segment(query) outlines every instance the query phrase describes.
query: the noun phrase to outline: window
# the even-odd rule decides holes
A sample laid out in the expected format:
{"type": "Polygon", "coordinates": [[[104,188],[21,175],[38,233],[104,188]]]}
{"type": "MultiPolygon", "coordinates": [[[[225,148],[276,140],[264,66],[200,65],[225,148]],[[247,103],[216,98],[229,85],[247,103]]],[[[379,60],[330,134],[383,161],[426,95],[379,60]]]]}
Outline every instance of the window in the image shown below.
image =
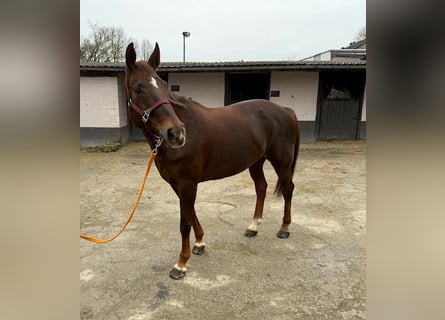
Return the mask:
{"type": "Polygon", "coordinates": [[[272,90],[270,94],[270,97],[279,97],[280,95],[280,91],[278,90],[272,90]]]}
{"type": "Polygon", "coordinates": [[[171,91],[174,92],[179,92],[180,90],[180,86],[178,85],[171,85],[171,91]]]}

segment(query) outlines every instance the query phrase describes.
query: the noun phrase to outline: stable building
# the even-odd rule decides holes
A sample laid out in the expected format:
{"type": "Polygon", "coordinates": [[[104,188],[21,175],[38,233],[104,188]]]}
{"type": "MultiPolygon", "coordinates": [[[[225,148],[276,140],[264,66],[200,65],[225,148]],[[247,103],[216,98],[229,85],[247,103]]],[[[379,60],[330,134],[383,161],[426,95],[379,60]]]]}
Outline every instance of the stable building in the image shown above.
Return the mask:
{"type": "MultiPolygon", "coordinates": [[[[318,140],[347,139],[364,139],[366,135],[366,103],[365,94],[366,72],[366,59],[362,56],[349,59],[331,59],[327,60],[311,59],[298,61],[214,62],[163,62],[157,72],[169,85],[169,89],[176,94],[191,98],[210,108],[219,108],[239,101],[258,98],[267,99],[281,105],[294,109],[299,120],[302,142],[308,142],[318,140]]],[[[130,140],[143,140],[144,138],[139,129],[133,126],[127,116],[124,77],[125,63],[80,63],[80,139],[82,147],[103,145],[107,142],[117,142],[124,143],[130,140]]]]}

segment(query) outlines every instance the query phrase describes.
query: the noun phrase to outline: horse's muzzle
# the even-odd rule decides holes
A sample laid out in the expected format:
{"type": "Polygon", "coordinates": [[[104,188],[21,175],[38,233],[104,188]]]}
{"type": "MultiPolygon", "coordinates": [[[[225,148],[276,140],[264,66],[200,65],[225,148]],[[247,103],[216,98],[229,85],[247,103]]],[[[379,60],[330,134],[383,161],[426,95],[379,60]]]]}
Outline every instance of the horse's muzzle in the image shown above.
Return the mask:
{"type": "Polygon", "coordinates": [[[167,137],[166,141],[169,146],[173,148],[179,148],[183,147],[186,141],[186,136],[185,127],[181,125],[182,126],[180,126],[176,128],[171,128],[167,129],[167,137]]]}

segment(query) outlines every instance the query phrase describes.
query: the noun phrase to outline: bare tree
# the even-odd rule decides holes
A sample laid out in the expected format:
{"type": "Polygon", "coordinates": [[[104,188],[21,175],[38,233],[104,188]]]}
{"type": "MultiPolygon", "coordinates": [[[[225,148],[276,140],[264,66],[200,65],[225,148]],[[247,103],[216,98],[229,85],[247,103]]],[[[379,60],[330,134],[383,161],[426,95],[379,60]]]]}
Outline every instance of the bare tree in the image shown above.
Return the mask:
{"type": "Polygon", "coordinates": [[[124,62],[126,46],[131,42],[133,42],[138,57],[147,61],[153,48],[151,43],[148,39],[144,39],[140,42],[136,39],[127,36],[124,31],[123,28],[99,26],[98,24],[89,24],[92,30],[91,34],[86,37],[81,37],[80,48],[80,62],[124,62]]]}
{"type": "Polygon", "coordinates": [[[149,57],[153,49],[153,45],[151,43],[148,39],[143,39],[141,42],[139,56],[144,60],[148,60],[149,57]]]}
{"type": "Polygon", "coordinates": [[[124,60],[125,49],[127,44],[129,43],[129,39],[122,28],[100,26],[96,24],[91,24],[92,33],[88,36],[82,38],[80,45],[80,61],[85,62],[120,62],[124,60]]]}
{"type": "Polygon", "coordinates": [[[148,60],[149,57],[153,49],[153,45],[151,43],[148,39],[142,39],[142,41],[140,41],[134,38],[130,37],[129,39],[128,37],[128,43],[133,42],[134,47],[137,54],[138,61],[139,60],[148,60]]]}
{"type": "Polygon", "coordinates": [[[124,54],[127,41],[128,41],[123,29],[121,28],[116,28],[112,27],[114,28],[110,28],[109,33],[110,31],[109,47],[111,58],[113,62],[117,62],[125,60],[124,59],[124,54]]]}
{"type": "Polygon", "coordinates": [[[85,38],[81,41],[80,48],[80,57],[81,61],[94,62],[107,61],[107,33],[105,29],[96,25],[92,25],[93,33],[89,37],[85,38]]]}
{"type": "Polygon", "coordinates": [[[363,27],[359,29],[359,30],[354,37],[353,41],[360,41],[366,39],[366,26],[363,27]]]}

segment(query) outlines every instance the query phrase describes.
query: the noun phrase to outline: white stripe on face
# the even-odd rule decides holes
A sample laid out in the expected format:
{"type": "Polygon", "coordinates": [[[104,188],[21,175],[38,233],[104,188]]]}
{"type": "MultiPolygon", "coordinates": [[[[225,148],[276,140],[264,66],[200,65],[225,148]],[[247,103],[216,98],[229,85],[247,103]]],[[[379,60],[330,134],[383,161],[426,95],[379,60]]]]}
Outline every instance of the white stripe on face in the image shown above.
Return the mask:
{"type": "Polygon", "coordinates": [[[153,77],[151,77],[150,83],[153,87],[158,88],[158,85],[156,79],[153,77]]]}
{"type": "Polygon", "coordinates": [[[249,225],[248,229],[252,231],[257,231],[258,224],[262,223],[262,219],[254,219],[250,225],[249,225]]]}

